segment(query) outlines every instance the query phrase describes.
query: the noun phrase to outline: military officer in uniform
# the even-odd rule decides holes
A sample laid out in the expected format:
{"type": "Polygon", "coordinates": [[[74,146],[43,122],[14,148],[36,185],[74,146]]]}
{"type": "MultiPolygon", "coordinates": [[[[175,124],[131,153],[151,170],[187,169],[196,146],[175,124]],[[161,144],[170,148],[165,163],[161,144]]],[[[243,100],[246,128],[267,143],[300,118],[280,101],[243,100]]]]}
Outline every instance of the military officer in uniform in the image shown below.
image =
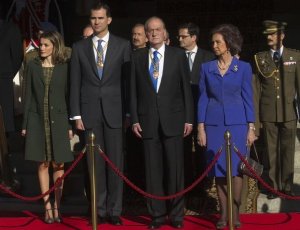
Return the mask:
{"type": "MultiPolygon", "coordinates": [[[[283,46],[283,42],[285,35],[284,31],[287,23],[267,20],[263,22],[265,28],[263,32],[266,36],[267,42],[270,50],[258,53],[254,56],[256,64],[256,73],[255,82],[257,109],[258,107],[257,116],[258,115],[263,128],[264,143],[266,148],[267,162],[269,169],[268,174],[273,188],[285,192],[286,194],[293,195],[292,188],[293,183],[294,165],[295,142],[297,118],[296,101],[296,95],[300,96],[300,52],[296,50],[290,49],[283,46]]],[[[268,199],[273,199],[278,196],[269,192],[268,199]]]]}

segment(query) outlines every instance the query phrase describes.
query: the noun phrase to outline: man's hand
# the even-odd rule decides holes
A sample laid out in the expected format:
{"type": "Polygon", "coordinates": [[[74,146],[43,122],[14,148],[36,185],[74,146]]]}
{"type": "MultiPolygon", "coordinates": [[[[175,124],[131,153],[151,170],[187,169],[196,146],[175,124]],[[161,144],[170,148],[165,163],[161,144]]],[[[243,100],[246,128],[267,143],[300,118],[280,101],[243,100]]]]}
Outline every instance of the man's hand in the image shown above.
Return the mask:
{"type": "Polygon", "coordinates": [[[142,133],[142,130],[139,123],[134,124],[132,126],[132,130],[135,135],[139,138],[142,138],[141,131],[142,133]]]}
{"type": "Polygon", "coordinates": [[[192,124],[185,123],[184,128],[184,137],[188,136],[191,132],[192,132],[193,128],[192,124]]]}
{"type": "Polygon", "coordinates": [[[79,119],[75,121],[75,123],[76,129],[81,130],[85,130],[85,128],[83,124],[82,119],[79,119]]]}
{"type": "Polygon", "coordinates": [[[22,129],[21,134],[24,138],[26,135],[26,129],[22,129]]]}

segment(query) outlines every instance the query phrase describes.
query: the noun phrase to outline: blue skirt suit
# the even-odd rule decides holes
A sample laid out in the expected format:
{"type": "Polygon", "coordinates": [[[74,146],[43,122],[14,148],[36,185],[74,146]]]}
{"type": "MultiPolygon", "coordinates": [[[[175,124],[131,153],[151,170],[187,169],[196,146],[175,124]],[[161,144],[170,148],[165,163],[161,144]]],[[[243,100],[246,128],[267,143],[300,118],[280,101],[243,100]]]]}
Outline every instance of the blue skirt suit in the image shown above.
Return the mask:
{"type": "Polygon", "coordinates": [[[222,154],[216,164],[208,175],[219,177],[226,177],[226,149],[224,137],[224,133],[228,130],[231,134],[232,170],[232,176],[238,175],[238,170],[239,158],[232,148],[234,144],[245,156],[247,152],[247,144],[248,123],[252,123],[255,121],[252,84],[252,70],[250,64],[239,60],[234,57],[225,75],[221,77],[217,64],[217,60],[215,60],[202,64],[200,76],[199,87],[200,93],[198,103],[198,123],[204,123],[207,140],[207,152],[206,150],[207,165],[211,162],[220,147],[223,146],[222,154]]]}

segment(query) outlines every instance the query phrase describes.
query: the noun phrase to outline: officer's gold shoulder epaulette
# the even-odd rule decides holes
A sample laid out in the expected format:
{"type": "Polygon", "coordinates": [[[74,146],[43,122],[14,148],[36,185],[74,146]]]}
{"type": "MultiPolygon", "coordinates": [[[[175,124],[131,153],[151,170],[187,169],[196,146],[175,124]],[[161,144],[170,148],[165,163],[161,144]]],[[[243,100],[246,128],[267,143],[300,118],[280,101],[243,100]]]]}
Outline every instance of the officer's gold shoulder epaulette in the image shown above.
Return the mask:
{"type": "Polygon", "coordinates": [[[254,56],[255,62],[257,69],[257,70],[264,78],[268,78],[273,76],[273,74],[278,70],[275,68],[271,68],[269,60],[270,62],[270,57],[268,57],[268,51],[261,51],[263,52],[256,53],[254,56]]]}

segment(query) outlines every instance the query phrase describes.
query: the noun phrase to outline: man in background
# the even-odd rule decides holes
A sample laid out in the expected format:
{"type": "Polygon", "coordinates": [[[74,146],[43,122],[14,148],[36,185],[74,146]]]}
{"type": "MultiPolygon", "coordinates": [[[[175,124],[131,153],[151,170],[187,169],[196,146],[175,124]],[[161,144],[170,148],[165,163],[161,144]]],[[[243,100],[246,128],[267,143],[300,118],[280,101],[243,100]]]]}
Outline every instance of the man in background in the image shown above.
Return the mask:
{"type": "MultiPolygon", "coordinates": [[[[193,23],[190,22],[182,24],[178,27],[178,38],[180,45],[180,47],[184,49],[186,54],[186,57],[189,63],[189,81],[191,86],[194,104],[194,108],[195,114],[194,116],[195,120],[193,121],[194,127],[197,127],[196,115],[197,111],[197,106],[199,94],[199,86],[200,68],[202,63],[212,60],[214,58],[214,54],[198,47],[197,43],[199,38],[199,27],[193,23]]],[[[203,154],[201,154],[201,147],[197,143],[197,131],[195,128],[191,136],[185,138],[185,179],[186,186],[190,185],[202,171],[205,165],[205,161],[203,158],[203,154]]]]}
{"type": "MultiPolygon", "coordinates": [[[[289,195],[293,195],[294,160],[295,148],[295,142],[297,123],[297,116],[296,105],[299,104],[300,86],[300,52],[295,50],[284,47],[283,42],[285,35],[285,28],[288,23],[268,20],[263,22],[264,28],[263,34],[265,35],[269,50],[258,53],[254,56],[256,65],[255,80],[255,92],[258,111],[257,116],[262,124],[265,149],[266,154],[265,165],[268,170],[269,178],[271,182],[271,186],[276,190],[280,190],[289,195]]],[[[270,192],[267,196],[268,199],[273,199],[278,196],[270,192]]]]}
{"type": "Polygon", "coordinates": [[[148,40],[146,36],[145,29],[143,24],[138,23],[137,25],[136,23],[132,29],[132,42],[133,50],[146,47],[148,40]]]}

